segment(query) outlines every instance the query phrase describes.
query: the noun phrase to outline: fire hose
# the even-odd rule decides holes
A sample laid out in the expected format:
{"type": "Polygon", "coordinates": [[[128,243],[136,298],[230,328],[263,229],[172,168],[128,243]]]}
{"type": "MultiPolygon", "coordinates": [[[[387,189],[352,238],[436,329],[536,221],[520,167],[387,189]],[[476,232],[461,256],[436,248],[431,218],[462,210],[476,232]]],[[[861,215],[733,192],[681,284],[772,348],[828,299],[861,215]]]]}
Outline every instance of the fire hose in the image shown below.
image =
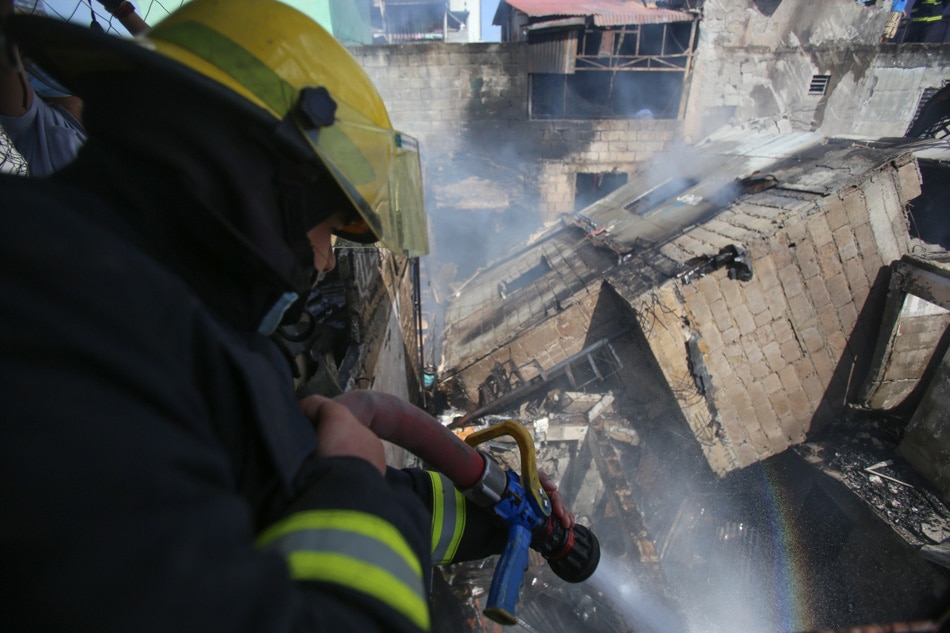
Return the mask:
{"type": "Polygon", "coordinates": [[[596,569],[600,558],[599,541],[589,529],[578,524],[569,529],[552,515],[552,504],[540,481],[534,444],[526,427],[513,420],[508,420],[471,434],[464,442],[426,412],[396,397],[372,391],[350,391],[334,399],[348,407],[356,418],[368,426],[376,435],[412,452],[448,477],[469,500],[493,513],[508,529],[508,540],[494,572],[485,610],[486,616],[501,624],[517,624],[516,609],[525,572],[528,566],[528,549],[535,549],[547,560],[553,572],[566,582],[579,583],[590,577],[596,569]],[[517,443],[521,459],[521,474],[503,468],[487,453],[474,448],[482,443],[509,434],[517,443]]]}

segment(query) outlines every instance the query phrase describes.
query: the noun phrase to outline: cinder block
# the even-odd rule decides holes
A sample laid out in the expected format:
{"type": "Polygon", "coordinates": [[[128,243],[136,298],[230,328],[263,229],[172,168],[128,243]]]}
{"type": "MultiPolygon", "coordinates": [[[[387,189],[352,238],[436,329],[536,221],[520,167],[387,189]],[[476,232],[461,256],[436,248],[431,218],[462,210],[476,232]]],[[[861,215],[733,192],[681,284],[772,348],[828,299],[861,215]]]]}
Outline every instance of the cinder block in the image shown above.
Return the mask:
{"type": "Polygon", "coordinates": [[[848,216],[843,201],[837,195],[833,194],[822,200],[825,211],[825,215],[828,226],[831,231],[845,225],[848,221],[848,216]]]}
{"type": "MultiPolygon", "coordinates": [[[[803,345],[805,349],[810,355],[814,355],[823,350],[825,345],[825,339],[822,335],[821,331],[816,327],[808,327],[802,331],[801,336],[803,345]]],[[[812,360],[815,360],[813,356],[812,360]]]]}
{"type": "Polygon", "coordinates": [[[740,212],[754,218],[768,220],[770,224],[783,216],[786,210],[778,207],[769,207],[764,205],[751,203],[746,200],[738,204],[739,213],[740,212]]]}
{"type": "Polygon", "coordinates": [[[744,304],[745,300],[741,291],[742,289],[741,282],[737,280],[733,280],[726,278],[718,285],[723,299],[728,306],[732,307],[740,304],[744,304]]]}
{"type": "MultiPolygon", "coordinates": [[[[707,275],[694,282],[696,286],[706,299],[706,303],[712,308],[717,302],[723,302],[722,290],[719,287],[719,283],[715,275],[707,275]]],[[[715,309],[712,313],[715,314],[715,309]]]]}
{"type": "MultiPolygon", "coordinates": [[[[864,196],[864,192],[860,189],[853,189],[848,192],[843,201],[849,224],[853,226],[857,226],[868,221],[868,206],[864,196]]],[[[836,227],[832,230],[834,231],[839,227],[836,227]]]]}
{"type": "Polygon", "coordinates": [[[816,276],[806,281],[806,286],[808,291],[808,295],[814,307],[820,311],[821,308],[832,303],[831,297],[822,276],[816,276]]]}
{"type": "Polygon", "coordinates": [[[747,384],[751,385],[755,384],[764,379],[771,373],[771,370],[764,358],[764,356],[760,356],[759,360],[749,363],[748,368],[753,380],[747,384]]]}
{"type": "Polygon", "coordinates": [[[771,323],[773,318],[769,310],[765,310],[753,316],[755,324],[757,328],[761,328],[771,323]]]}
{"type": "Polygon", "coordinates": [[[758,462],[760,458],[760,456],[756,449],[748,442],[740,443],[736,448],[736,455],[740,465],[740,469],[758,462]]]}
{"type": "Polygon", "coordinates": [[[786,401],[789,402],[789,414],[780,419],[780,424],[786,435],[789,445],[798,443],[805,438],[805,432],[804,427],[807,426],[809,421],[801,418],[799,414],[793,409],[786,394],[786,401]]]}
{"type": "Polygon", "coordinates": [[[786,342],[790,340],[795,340],[795,333],[790,323],[787,318],[783,317],[774,320],[771,325],[777,342],[782,343],[786,342]]]}
{"type": "Polygon", "coordinates": [[[808,225],[809,233],[815,248],[819,248],[832,241],[833,237],[825,215],[816,215],[809,218],[808,225]]]}
{"type": "Polygon", "coordinates": [[[753,315],[757,315],[768,310],[768,306],[761,290],[759,282],[753,278],[753,281],[742,284],[741,288],[745,301],[746,306],[753,315]]]}
{"type": "Polygon", "coordinates": [[[722,248],[732,243],[732,238],[707,230],[701,226],[690,231],[690,235],[695,238],[700,240],[705,243],[708,244],[711,252],[717,252],[722,248]]]}
{"type": "Polygon", "coordinates": [[[785,392],[787,396],[790,404],[797,417],[802,425],[802,429],[807,433],[805,426],[815,411],[811,402],[801,385],[798,389],[790,389],[785,392]]]}
{"type": "Polygon", "coordinates": [[[748,390],[753,409],[755,410],[756,418],[766,437],[770,437],[779,429],[775,421],[775,413],[764,389],[760,383],[751,384],[748,390]]]}
{"type": "Polygon", "coordinates": [[[837,365],[831,358],[827,351],[823,348],[809,353],[809,357],[815,368],[817,374],[822,381],[827,386],[829,385],[837,365]]]}
{"type": "Polygon", "coordinates": [[[831,332],[841,330],[841,325],[838,308],[831,304],[828,304],[818,311],[818,319],[821,331],[827,335],[831,332]]]}
{"type": "Polygon", "coordinates": [[[762,288],[770,288],[776,286],[779,282],[776,268],[771,256],[754,259],[753,266],[754,273],[757,277],[762,288]]]}
{"type": "Polygon", "coordinates": [[[846,278],[843,273],[839,273],[826,280],[827,287],[834,305],[839,308],[847,303],[852,302],[852,296],[846,278]]]}
{"type": "Polygon", "coordinates": [[[774,372],[778,372],[787,364],[781,352],[781,348],[779,344],[773,340],[763,346],[762,351],[770,368],[774,372]]]}
{"type": "Polygon", "coordinates": [[[843,226],[833,231],[834,240],[839,250],[839,258],[843,263],[858,256],[858,248],[851,230],[849,226],[843,226]]]}
{"type": "Polygon", "coordinates": [[[839,319],[841,323],[843,333],[850,337],[854,331],[858,318],[858,314],[854,303],[849,303],[840,307],[838,311],[839,319]]]}
{"type": "Polygon", "coordinates": [[[801,221],[794,222],[790,222],[786,227],[785,233],[791,248],[794,243],[796,250],[798,245],[806,239],[807,231],[807,227],[805,223],[801,221]]]}
{"type": "Polygon", "coordinates": [[[762,347],[754,337],[741,337],[738,341],[745,354],[745,356],[749,363],[765,362],[765,359],[762,347]]]}
{"type": "Polygon", "coordinates": [[[826,338],[829,350],[833,358],[840,362],[844,356],[847,345],[847,341],[844,335],[841,331],[836,331],[828,334],[826,338]]]}
{"type": "Polygon", "coordinates": [[[895,175],[895,179],[897,182],[900,198],[902,205],[906,205],[908,202],[921,195],[921,184],[922,180],[916,158],[899,167],[895,175]]]}
{"type": "Polygon", "coordinates": [[[780,344],[780,351],[785,362],[791,364],[802,358],[802,350],[797,340],[793,339],[780,344]]]}
{"type": "Polygon", "coordinates": [[[854,296],[855,302],[859,305],[863,305],[864,299],[869,289],[870,285],[865,272],[864,266],[860,257],[845,261],[843,267],[850,288],[854,296]]]}
{"type": "Polygon", "coordinates": [[[754,233],[767,234],[773,231],[774,227],[773,221],[767,218],[757,217],[743,213],[737,212],[733,221],[735,225],[746,229],[754,233]]]}
{"type": "Polygon", "coordinates": [[[733,364],[732,369],[734,377],[745,387],[747,387],[755,382],[755,378],[750,368],[746,362],[737,364],[733,364]]]}
{"type": "Polygon", "coordinates": [[[774,372],[770,372],[768,376],[763,379],[761,384],[763,389],[768,396],[782,389],[782,381],[779,379],[778,374],[774,372]]]}
{"type": "Polygon", "coordinates": [[[789,248],[787,240],[784,234],[780,233],[772,233],[769,239],[769,246],[771,250],[771,256],[775,269],[778,270],[792,263],[794,258],[791,247],[789,248]]]}
{"type": "Polygon", "coordinates": [[[776,284],[768,287],[765,293],[770,312],[775,317],[779,317],[785,314],[788,308],[786,298],[780,284],[776,284]]]}
{"type": "Polygon", "coordinates": [[[807,296],[802,293],[796,296],[788,299],[788,305],[792,320],[798,330],[802,330],[806,326],[814,322],[817,315],[807,296]]]}
{"type": "Polygon", "coordinates": [[[807,376],[802,379],[803,390],[810,403],[810,410],[815,411],[820,405],[824,397],[825,391],[825,384],[817,374],[818,373],[814,373],[807,376]]]}
{"type": "Polygon", "coordinates": [[[737,327],[741,335],[745,335],[750,334],[756,330],[756,325],[752,315],[748,308],[742,303],[731,308],[730,312],[737,327]]]}
{"type": "Polygon", "coordinates": [[[702,326],[711,323],[713,318],[706,299],[705,295],[699,292],[693,283],[683,287],[683,292],[685,296],[687,292],[692,294],[686,301],[686,309],[692,317],[694,324],[698,326],[702,326]]]}
{"type": "Polygon", "coordinates": [[[733,326],[721,332],[721,337],[724,345],[728,345],[734,343],[740,339],[740,334],[738,329],[733,326]]]}
{"type": "Polygon", "coordinates": [[[820,274],[821,270],[818,263],[817,253],[813,245],[810,242],[804,241],[796,247],[796,259],[803,278],[807,280],[820,274]]]}
{"type": "Polygon", "coordinates": [[[790,299],[802,293],[803,289],[800,269],[792,263],[781,268],[778,272],[786,298],[790,299]]]}

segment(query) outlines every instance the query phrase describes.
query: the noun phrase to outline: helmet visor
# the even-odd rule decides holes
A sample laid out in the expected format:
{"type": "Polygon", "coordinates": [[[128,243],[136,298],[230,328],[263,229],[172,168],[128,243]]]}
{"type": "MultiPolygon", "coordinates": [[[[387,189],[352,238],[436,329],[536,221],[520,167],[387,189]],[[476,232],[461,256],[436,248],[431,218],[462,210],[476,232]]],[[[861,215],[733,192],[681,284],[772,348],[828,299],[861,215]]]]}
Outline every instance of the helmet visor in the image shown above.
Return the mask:
{"type": "Polygon", "coordinates": [[[379,241],[383,246],[410,257],[418,257],[429,253],[418,142],[408,135],[356,121],[359,117],[340,104],[335,123],[327,128],[300,129],[356,209],[375,239],[356,223],[336,231],[342,241],[337,246],[352,246],[379,241]]]}

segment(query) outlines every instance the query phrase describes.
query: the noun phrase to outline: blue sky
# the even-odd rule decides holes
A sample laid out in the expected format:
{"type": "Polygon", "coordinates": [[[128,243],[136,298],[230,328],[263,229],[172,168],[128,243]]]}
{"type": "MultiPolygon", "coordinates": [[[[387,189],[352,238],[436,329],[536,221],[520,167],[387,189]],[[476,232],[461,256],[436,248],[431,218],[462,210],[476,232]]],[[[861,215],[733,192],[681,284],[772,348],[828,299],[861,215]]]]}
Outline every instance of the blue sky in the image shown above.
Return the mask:
{"type": "Polygon", "coordinates": [[[492,21],[500,0],[480,0],[481,4],[482,24],[482,39],[485,41],[500,41],[500,27],[492,26],[492,21]]]}

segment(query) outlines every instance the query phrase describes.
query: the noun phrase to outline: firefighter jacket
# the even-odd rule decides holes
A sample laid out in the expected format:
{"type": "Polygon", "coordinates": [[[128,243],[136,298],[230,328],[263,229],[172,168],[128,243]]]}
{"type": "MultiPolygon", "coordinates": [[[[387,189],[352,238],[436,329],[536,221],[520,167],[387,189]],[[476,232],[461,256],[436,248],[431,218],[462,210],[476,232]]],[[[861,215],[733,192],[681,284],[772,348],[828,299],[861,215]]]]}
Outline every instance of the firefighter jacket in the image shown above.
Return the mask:
{"type": "MultiPolygon", "coordinates": [[[[356,457],[316,458],[313,428],[296,406],[287,363],[269,339],[252,328],[282,291],[257,282],[266,275],[228,241],[197,240],[212,218],[175,175],[141,168],[131,189],[107,182],[102,173],[120,173],[121,154],[100,151],[92,140],[66,172],[45,180],[0,176],[0,524],[0,627],[2,631],[138,632],[425,631],[431,628],[427,592],[432,564],[461,554],[482,555],[486,539],[467,547],[460,536],[465,506],[440,476],[418,471],[394,471],[386,477],[356,457]]],[[[485,517],[468,522],[489,530],[485,517]]]]}

